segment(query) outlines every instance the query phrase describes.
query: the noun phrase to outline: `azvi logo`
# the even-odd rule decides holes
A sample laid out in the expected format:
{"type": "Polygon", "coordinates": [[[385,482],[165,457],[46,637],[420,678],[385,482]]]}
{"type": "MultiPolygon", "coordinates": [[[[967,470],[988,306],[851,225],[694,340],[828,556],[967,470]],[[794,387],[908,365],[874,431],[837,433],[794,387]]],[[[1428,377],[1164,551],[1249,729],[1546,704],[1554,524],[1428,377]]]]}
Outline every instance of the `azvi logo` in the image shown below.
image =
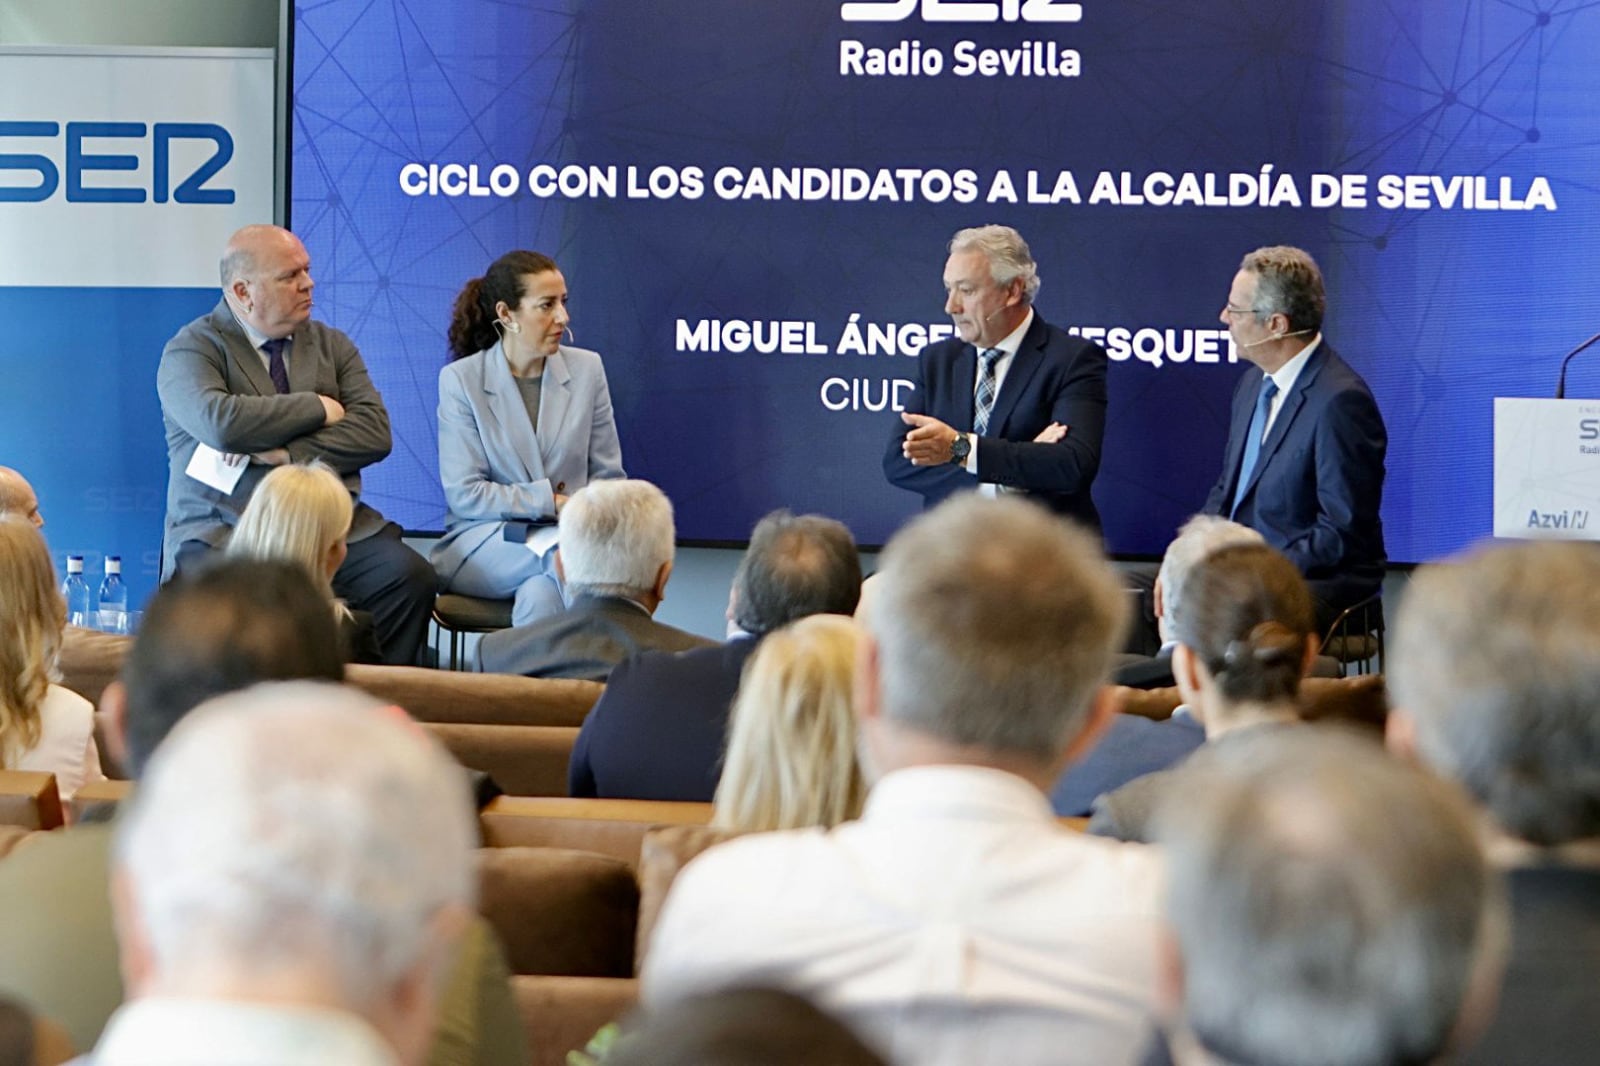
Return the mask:
{"type": "Polygon", "coordinates": [[[846,2],[841,5],[841,19],[847,22],[896,22],[908,19],[920,9],[922,20],[926,22],[965,23],[1021,22],[1038,23],[1072,23],[1082,21],[1083,4],[1061,0],[1000,0],[996,2],[981,2],[977,0],[873,0],[873,2],[846,2]]]}

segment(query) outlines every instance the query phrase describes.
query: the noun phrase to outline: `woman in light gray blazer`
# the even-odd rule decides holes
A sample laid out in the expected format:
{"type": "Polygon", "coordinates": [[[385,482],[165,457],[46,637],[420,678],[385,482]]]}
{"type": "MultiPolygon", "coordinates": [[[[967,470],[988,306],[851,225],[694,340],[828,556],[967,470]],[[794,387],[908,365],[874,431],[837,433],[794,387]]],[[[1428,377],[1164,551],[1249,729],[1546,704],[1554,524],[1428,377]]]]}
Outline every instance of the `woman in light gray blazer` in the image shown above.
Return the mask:
{"type": "Polygon", "coordinates": [[[569,323],[566,282],[553,260],[536,252],[512,251],[495,260],[484,277],[469,281],[456,300],[448,335],[452,360],[440,371],[438,416],[440,476],[450,511],[445,536],[432,548],[431,559],[445,591],[485,598],[514,598],[513,621],[519,625],[560,610],[564,604],[553,568],[553,552],[532,550],[530,543],[543,547],[550,534],[537,532],[528,543],[506,539],[507,523],[553,520],[569,495],[593,480],[625,477],[606,378],[599,354],[560,343],[569,323]]]}

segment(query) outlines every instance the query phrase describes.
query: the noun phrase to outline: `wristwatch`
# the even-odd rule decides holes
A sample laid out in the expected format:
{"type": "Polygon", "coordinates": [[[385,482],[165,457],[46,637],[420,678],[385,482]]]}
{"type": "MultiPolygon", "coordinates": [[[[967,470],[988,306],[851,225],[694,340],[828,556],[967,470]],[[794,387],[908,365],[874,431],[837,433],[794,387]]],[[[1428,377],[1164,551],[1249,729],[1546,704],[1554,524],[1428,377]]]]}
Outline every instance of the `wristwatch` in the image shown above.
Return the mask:
{"type": "Polygon", "coordinates": [[[971,441],[969,435],[959,432],[951,447],[951,463],[957,465],[965,465],[971,450],[971,441]]]}

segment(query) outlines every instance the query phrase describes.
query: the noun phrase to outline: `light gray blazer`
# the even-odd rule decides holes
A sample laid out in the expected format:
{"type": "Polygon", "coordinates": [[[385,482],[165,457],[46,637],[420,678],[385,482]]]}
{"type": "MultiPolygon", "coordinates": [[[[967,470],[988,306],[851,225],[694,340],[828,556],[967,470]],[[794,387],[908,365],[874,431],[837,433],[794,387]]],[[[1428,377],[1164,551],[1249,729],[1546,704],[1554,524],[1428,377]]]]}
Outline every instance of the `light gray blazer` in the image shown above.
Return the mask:
{"type": "Polygon", "coordinates": [[[440,478],[450,512],[445,536],[435,545],[430,556],[442,581],[447,584],[470,556],[488,541],[501,538],[504,520],[555,516],[555,494],[570,495],[593,480],[625,477],[610,396],[601,358],[595,351],[562,346],[545,361],[537,436],[500,344],[447,364],[440,373],[438,418],[440,478]]]}
{"type": "Polygon", "coordinates": [[[383,516],[360,501],[360,470],[387,457],[392,447],[389,416],[354,344],[343,332],[311,320],[294,331],[287,364],[291,393],[278,395],[259,353],[252,345],[224,299],[207,315],[188,323],[167,343],[158,366],[157,381],[169,455],[169,475],[164,540],[164,577],[169,574],[178,546],[185,540],[201,540],[217,548],[224,545],[254,489],[273,467],[251,464],[230,495],[219,492],[186,475],[186,468],[200,442],[226,453],[248,454],[283,447],[297,464],[320,458],[340,474],[357,503],[349,540],[360,541],[385,525],[383,516]],[[324,426],[325,412],[317,394],[328,395],[345,406],[345,418],[331,426],[324,426]]]}

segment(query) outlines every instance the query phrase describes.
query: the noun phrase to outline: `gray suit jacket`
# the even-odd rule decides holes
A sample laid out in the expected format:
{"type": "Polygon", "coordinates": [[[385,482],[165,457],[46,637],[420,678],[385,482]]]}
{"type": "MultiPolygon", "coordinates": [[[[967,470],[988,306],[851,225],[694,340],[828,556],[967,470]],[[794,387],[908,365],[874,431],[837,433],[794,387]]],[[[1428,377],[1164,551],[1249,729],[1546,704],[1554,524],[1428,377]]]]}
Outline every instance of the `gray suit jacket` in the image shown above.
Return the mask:
{"type": "Polygon", "coordinates": [[[481,671],[539,677],[606,681],[615,665],[642,652],[652,650],[675,652],[711,646],[714,642],[657,621],[639,605],[622,597],[580,595],[561,613],[518,627],[485,635],[477,647],[481,671]]]}
{"type": "Polygon", "coordinates": [[[355,346],[343,332],[310,320],[293,332],[288,366],[291,393],[278,395],[262,361],[224,299],[211,313],[188,324],[165,346],[156,376],[169,453],[169,480],[164,541],[164,577],[168,576],[180,543],[196,539],[221,548],[269,466],[251,464],[229,495],[217,491],[186,475],[186,468],[200,442],[225,453],[247,454],[283,447],[295,463],[321,459],[339,473],[358,502],[349,538],[356,542],[376,532],[386,522],[380,513],[360,502],[360,470],[386,457],[391,449],[390,418],[355,346]],[[325,415],[318,394],[330,396],[345,406],[346,416],[333,426],[323,426],[325,415]]]}
{"type": "Polygon", "coordinates": [[[600,356],[593,351],[563,346],[546,360],[536,435],[508,364],[498,345],[446,365],[439,374],[439,473],[450,511],[446,535],[432,548],[431,559],[445,584],[483,543],[502,537],[503,520],[554,517],[554,494],[570,495],[593,480],[625,477],[610,396],[600,356]]]}

